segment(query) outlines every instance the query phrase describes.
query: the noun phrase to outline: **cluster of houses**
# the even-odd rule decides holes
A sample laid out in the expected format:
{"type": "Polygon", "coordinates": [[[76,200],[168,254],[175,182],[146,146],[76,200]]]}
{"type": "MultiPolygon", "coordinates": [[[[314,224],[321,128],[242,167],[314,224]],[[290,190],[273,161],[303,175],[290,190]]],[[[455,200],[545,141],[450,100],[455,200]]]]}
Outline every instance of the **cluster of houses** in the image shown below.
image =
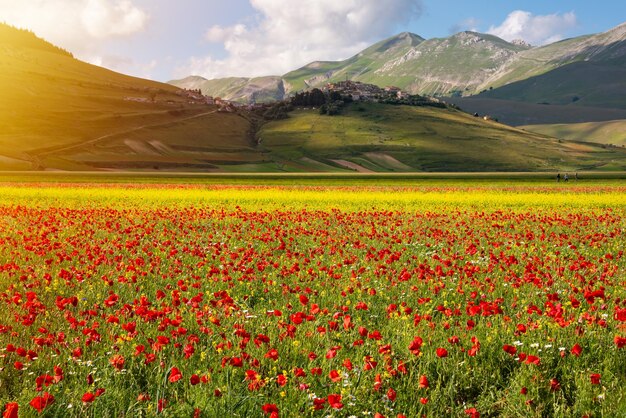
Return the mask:
{"type": "Polygon", "coordinates": [[[335,92],[339,93],[343,96],[351,96],[354,101],[377,101],[381,99],[391,97],[399,99],[408,97],[408,93],[404,92],[399,87],[389,86],[384,88],[371,84],[364,83],[357,81],[346,80],[327,84],[322,90],[326,92],[335,92]]]}
{"type": "Polygon", "coordinates": [[[218,107],[218,112],[229,113],[235,113],[241,108],[246,106],[240,104],[232,101],[225,100],[219,97],[214,97],[206,95],[203,95],[200,89],[182,89],[179,94],[186,96],[191,104],[199,104],[214,105],[218,107]]]}

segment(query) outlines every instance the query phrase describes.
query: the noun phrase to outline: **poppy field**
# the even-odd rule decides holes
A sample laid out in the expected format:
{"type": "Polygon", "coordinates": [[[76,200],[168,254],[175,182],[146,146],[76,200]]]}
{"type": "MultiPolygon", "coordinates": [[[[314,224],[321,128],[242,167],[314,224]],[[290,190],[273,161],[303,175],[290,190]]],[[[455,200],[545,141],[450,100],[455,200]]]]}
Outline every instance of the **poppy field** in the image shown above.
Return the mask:
{"type": "Polygon", "coordinates": [[[451,182],[405,186],[286,186],[147,184],[0,184],[0,409],[4,418],[29,417],[557,417],[625,416],[626,410],[626,185],[616,181],[563,186],[554,184],[472,185],[451,182]]]}

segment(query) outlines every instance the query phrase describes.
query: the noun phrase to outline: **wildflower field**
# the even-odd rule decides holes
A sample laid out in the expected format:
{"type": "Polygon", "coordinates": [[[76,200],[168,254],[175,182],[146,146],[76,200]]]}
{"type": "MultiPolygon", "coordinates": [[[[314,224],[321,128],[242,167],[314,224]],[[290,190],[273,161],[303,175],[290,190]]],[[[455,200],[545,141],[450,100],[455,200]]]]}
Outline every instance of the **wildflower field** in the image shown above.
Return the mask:
{"type": "Polygon", "coordinates": [[[373,417],[587,417],[626,415],[626,188],[624,181],[478,183],[427,180],[417,184],[328,186],[322,180],[316,185],[174,184],[0,183],[0,410],[4,417],[373,417]]]}

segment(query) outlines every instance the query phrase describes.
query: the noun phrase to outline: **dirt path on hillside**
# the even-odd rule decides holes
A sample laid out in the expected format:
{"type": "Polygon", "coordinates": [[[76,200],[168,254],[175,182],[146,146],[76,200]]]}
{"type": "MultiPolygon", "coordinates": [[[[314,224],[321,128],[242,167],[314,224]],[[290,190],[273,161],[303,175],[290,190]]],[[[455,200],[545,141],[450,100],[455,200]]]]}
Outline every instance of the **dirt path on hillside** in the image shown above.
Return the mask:
{"type": "Polygon", "coordinates": [[[199,114],[172,121],[148,125],[142,125],[123,131],[104,135],[90,140],[84,141],[80,143],[55,147],[48,149],[31,151],[27,154],[35,161],[40,161],[40,157],[48,155],[55,154],[60,152],[95,144],[101,141],[123,135],[127,135],[144,129],[163,127],[170,125],[175,125],[187,121],[213,114],[217,112],[217,110],[212,111],[199,114]]]}

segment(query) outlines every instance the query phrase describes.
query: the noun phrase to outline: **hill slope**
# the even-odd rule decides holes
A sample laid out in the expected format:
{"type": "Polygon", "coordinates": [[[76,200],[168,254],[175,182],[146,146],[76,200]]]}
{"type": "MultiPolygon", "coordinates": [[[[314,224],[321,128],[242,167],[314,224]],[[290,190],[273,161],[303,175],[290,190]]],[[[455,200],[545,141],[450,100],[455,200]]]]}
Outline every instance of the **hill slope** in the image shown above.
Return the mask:
{"type": "Polygon", "coordinates": [[[569,140],[580,141],[585,141],[603,144],[607,146],[617,146],[626,147],[626,120],[615,120],[611,121],[563,124],[552,124],[534,125],[522,126],[526,130],[569,140]]]}
{"type": "Polygon", "coordinates": [[[527,171],[578,170],[599,168],[626,169],[626,149],[607,149],[591,144],[566,142],[476,118],[456,110],[374,104],[354,104],[337,117],[321,116],[314,110],[294,112],[289,119],[270,123],[264,126],[259,135],[261,146],[285,171],[324,171],[341,168],[364,172],[373,171],[527,171]]]}
{"type": "MultiPolygon", "coordinates": [[[[605,32],[593,35],[589,35],[568,39],[544,46],[527,50],[519,53],[483,84],[482,88],[494,87],[500,87],[517,81],[524,80],[541,75],[573,63],[590,62],[599,65],[622,65],[626,63],[626,22],[605,32]]],[[[592,84],[602,80],[598,78],[587,78],[583,81],[592,84]]]]}
{"type": "Polygon", "coordinates": [[[231,101],[247,103],[268,102],[282,100],[286,94],[286,87],[282,78],[273,76],[253,78],[239,78],[235,77],[209,80],[198,76],[191,76],[183,79],[169,81],[168,84],[187,89],[199,89],[205,94],[231,101]]]}
{"type": "Polygon", "coordinates": [[[177,88],[169,85],[127,76],[76,60],[69,54],[36,37],[31,33],[0,24],[0,89],[2,96],[0,103],[0,169],[70,169],[163,168],[172,169],[211,168],[218,159],[211,156],[224,150],[231,154],[235,150],[244,152],[248,147],[250,122],[236,115],[216,113],[216,108],[201,104],[201,98],[194,98],[177,88]],[[193,148],[199,143],[203,144],[201,149],[193,148]],[[210,153],[203,152],[209,147],[210,153]]]}

